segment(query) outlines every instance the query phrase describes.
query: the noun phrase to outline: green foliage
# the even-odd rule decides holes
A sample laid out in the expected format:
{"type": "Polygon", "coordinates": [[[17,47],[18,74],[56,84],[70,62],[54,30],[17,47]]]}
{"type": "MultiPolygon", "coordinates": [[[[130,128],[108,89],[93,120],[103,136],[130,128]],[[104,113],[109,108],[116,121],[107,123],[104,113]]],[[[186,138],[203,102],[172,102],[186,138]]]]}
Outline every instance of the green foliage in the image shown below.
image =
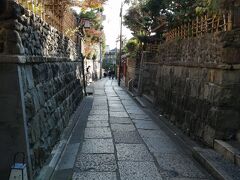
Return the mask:
{"type": "Polygon", "coordinates": [[[127,52],[132,52],[136,51],[139,45],[139,43],[137,39],[135,38],[131,38],[127,43],[125,46],[127,52]]]}
{"type": "Polygon", "coordinates": [[[231,7],[233,2],[235,1],[231,0],[233,1],[227,0],[198,0],[197,3],[196,11],[197,15],[200,15],[208,13],[209,14],[216,14],[220,11],[226,10],[230,8],[231,7]]]}
{"type": "Polygon", "coordinates": [[[123,51],[129,55],[130,57],[135,58],[137,54],[137,52],[139,48],[140,44],[138,40],[139,39],[137,39],[133,37],[133,38],[130,39],[126,44],[123,50],[123,51]]]}
{"type": "Polygon", "coordinates": [[[128,12],[124,17],[125,20],[124,23],[134,34],[148,34],[150,33],[150,29],[149,18],[142,12],[141,7],[137,6],[135,7],[130,8],[128,12]]]}
{"type": "Polygon", "coordinates": [[[93,8],[89,10],[83,10],[83,11],[80,15],[80,19],[86,19],[90,21],[91,26],[89,29],[85,29],[85,54],[89,59],[93,59],[97,57],[94,56],[95,47],[97,46],[94,46],[100,43],[100,41],[101,41],[103,45],[103,50],[105,50],[105,37],[103,32],[102,31],[103,27],[102,22],[102,17],[103,7],[99,8],[93,8]]]}
{"type": "Polygon", "coordinates": [[[80,15],[81,18],[85,18],[91,20],[95,19],[96,17],[96,12],[93,10],[89,10],[91,11],[83,11],[80,15]]]}
{"type": "MultiPolygon", "coordinates": [[[[228,0],[138,0],[137,3],[130,7],[127,14],[124,17],[124,22],[127,27],[132,31],[135,37],[149,36],[151,33],[151,29],[154,29],[154,27],[162,27],[161,24],[168,24],[164,28],[158,29],[156,33],[157,33],[158,37],[162,37],[162,34],[169,29],[191,21],[199,15],[206,14],[217,14],[220,10],[229,8],[231,2],[228,0]]],[[[133,3],[132,0],[128,0],[128,3],[133,3]]]]}
{"type": "Polygon", "coordinates": [[[92,60],[96,60],[97,59],[97,55],[94,53],[92,57],[92,60]]]}

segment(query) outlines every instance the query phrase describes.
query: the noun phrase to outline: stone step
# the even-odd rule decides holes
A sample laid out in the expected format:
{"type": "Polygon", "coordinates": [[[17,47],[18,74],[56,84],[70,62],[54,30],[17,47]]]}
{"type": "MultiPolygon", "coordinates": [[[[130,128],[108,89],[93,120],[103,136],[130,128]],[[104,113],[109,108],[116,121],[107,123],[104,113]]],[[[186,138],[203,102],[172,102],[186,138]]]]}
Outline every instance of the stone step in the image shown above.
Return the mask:
{"type": "Polygon", "coordinates": [[[144,108],[146,108],[146,106],[142,99],[139,97],[135,97],[136,101],[144,108]]]}
{"type": "Polygon", "coordinates": [[[154,97],[144,94],[142,96],[151,103],[154,103],[154,97]]]}
{"type": "Polygon", "coordinates": [[[133,87],[132,92],[134,94],[138,94],[138,89],[133,87]]]}
{"type": "Polygon", "coordinates": [[[131,95],[129,96],[135,97],[135,96],[131,91],[127,90],[127,92],[131,95]]]}
{"type": "Polygon", "coordinates": [[[240,143],[240,130],[238,130],[238,132],[236,134],[236,138],[239,143],[240,143]]]}
{"type": "Polygon", "coordinates": [[[237,141],[228,141],[218,140],[214,140],[214,147],[215,151],[216,151],[224,157],[224,159],[225,159],[236,165],[240,166],[240,143],[237,141]]]}
{"type": "Polygon", "coordinates": [[[216,179],[227,180],[240,180],[240,167],[224,159],[223,156],[212,149],[208,149],[199,147],[194,147],[193,150],[193,157],[209,171],[216,179]]]}

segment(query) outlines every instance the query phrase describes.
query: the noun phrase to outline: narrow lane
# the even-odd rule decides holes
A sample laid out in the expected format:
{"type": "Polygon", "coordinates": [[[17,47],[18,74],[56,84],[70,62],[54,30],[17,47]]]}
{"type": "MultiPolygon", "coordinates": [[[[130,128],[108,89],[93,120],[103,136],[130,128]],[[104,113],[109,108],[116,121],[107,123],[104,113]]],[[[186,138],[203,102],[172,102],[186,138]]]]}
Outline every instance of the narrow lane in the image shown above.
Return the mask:
{"type": "Polygon", "coordinates": [[[139,180],[182,179],[208,179],[208,175],[198,167],[191,157],[184,153],[178,145],[174,143],[168,135],[162,130],[158,126],[136,103],[128,94],[125,90],[118,86],[116,81],[104,79],[95,83],[95,89],[92,109],[88,118],[83,145],[77,156],[72,179],[77,180],[89,180],[93,179],[106,180],[139,180]]]}

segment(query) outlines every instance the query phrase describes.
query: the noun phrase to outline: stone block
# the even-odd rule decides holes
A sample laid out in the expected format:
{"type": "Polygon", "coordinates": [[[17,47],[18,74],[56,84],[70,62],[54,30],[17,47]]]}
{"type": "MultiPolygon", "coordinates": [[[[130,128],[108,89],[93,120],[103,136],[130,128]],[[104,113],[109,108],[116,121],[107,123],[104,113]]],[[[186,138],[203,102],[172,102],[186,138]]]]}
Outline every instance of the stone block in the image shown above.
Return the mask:
{"type": "Polygon", "coordinates": [[[21,38],[19,34],[16,30],[5,30],[6,32],[6,41],[9,41],[15,43],[20,43],[21,44],[22,43],[21,38]]]}
{"type": "Polygon", "coordinates": [[[207,124],[204,128],[203,140],[211,147],[215,146],[214,145],[215,134],[216,132],[213,128],[208,125],[207,124]]]}
{"type": "Polygon", "coordinates": [[[221,140],[214,140],[214,149],[219,153],[222,155],[223,155],[223,157],[233,163],[235,162],[235,154],[234,150],[231,145],[221,140]]]}
{"type": "Polygon", "coordinates": [[[118,163],[120,174],[121,179],[128,180],[137,180],[141,179],[154,180],[162,180],[162,178],[157,168],[153,162],[144,161],[144,162],[123,161],[122,161],[118,161],[118,163]]]}
{"type": "Polygon", "coordinates": [[[39,100],[40,106],[42,106],[43,107],[45,103],[45,97],[43,91],[43,86],[41,83],[36,86],[38,95],[39,96],[39,100]]]}
{"type": "Polygon", "coordinates": [[[81,154],[79,157],[78,155],[75,165],[81,171],[89,171],[91,168],[91,171],[100,172],[98,171],[109,172],[113,172],[117,170],[117,167],[115,158],[114,154],[81,154]]]}
{"type": "Polygon", "coordinates": [[[26,111],[26,115],[28,120],[34,115],[35,111],[34,106],[33,99],[30,93],[26,93],[24,97],[26,111]]]}
{"type": "Polygon", "coordinates": [[[112,139],[89,139],[83,142],[82,150],[82,153],[89,153],[93,154],[91,153],[98,154],[103,154],[103,153],[107,154],[111,153],[110,154],[114,153],[114,147],[112,139]]]}
{"type": "Polygon", "coordinates": [[[230,109],[212,108],[209,112],[209,113],[208,117],[210,121],[212,120],[211,124],[218,130],[225,130],[229,129],[231,132],[231,130],[236,131],[239,126],[239,114],[238,112],[231,109],[230,109]]]}
{"type": "Polygon", "coordinates": [[[18,43],[12,42],[7,41],[5,45],[4,52],[6,54],[17,55],[21,55],[25,53],[24,47],[22,46],[23,45],[18,43]]]}
{"type": "Polygon", "coordinates": [[[117,154],[119,162],[120,161],[153,161],[153,159],[150,153],[147,149],[145,145],[143,144],[116,144],[117,154]]]}
{"type": "Polygon", "coordinates": [[[34,88],[30,90],[30,93],[33,100],[33,108],[36,113],[40,108],[39,96],[37,91],[36,88],[34,88]]]}
{"type": "Polygon", "coordinates": [[[24,68],[25,74],[25,76],[27,81],[27,85],[29,90],[33,88],[34,86],[34,82],[32,68],[31,66],[27,66],[24,68]]]}
{"type": "Polygon", "coordinates": [[[240,155],[238,153],[235,157],[235,161],[236,165],[240,166],[240,155]]]}
{"type": "Polygon", "coordinates": [[[81,180],[79,179],[84,180],[96,179],[101,180],[117,180],[117,177],[115,172],[82,172],[78,173],[74,173],[72,179],[75,180],[81,180]]]}

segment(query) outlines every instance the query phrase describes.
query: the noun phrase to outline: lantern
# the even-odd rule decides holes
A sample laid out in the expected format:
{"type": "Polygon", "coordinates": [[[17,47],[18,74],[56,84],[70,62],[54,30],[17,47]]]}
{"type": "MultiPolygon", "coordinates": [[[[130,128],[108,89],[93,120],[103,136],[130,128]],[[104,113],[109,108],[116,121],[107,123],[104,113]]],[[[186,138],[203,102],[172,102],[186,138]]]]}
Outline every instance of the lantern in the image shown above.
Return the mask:
{"type": "Polygon", "coordinates": [[[10,177],[9,175],[9,180],[28,180],[27,172],[27,168],[25,162],[25,154],[23,152],[19,152],[14,155],[14,162],[11,168],[10,177]],[[20,154],[22,157],[22,161],[20,162],[16,162],[17,158],[20,154]]]}

